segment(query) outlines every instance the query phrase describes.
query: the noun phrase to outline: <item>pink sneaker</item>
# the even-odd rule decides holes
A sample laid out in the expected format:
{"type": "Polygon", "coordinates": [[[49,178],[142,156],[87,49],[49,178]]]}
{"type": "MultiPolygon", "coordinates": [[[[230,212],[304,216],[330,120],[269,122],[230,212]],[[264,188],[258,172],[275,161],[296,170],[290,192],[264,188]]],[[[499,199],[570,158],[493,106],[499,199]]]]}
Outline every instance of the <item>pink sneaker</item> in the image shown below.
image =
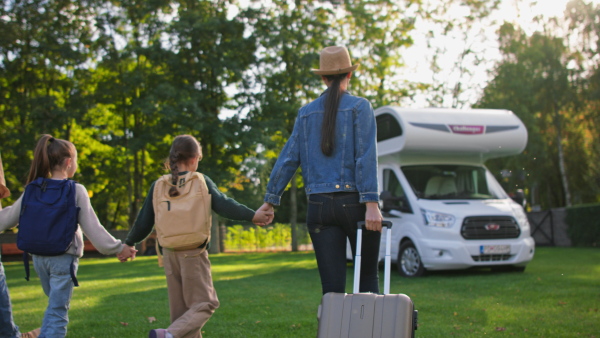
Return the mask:
{"type": "Polygon", "coordinates": [[[167,334],[168,331],[165,329],[151,329],[149,333],[149,338],[164,338],[168,337],[167,334]]]}

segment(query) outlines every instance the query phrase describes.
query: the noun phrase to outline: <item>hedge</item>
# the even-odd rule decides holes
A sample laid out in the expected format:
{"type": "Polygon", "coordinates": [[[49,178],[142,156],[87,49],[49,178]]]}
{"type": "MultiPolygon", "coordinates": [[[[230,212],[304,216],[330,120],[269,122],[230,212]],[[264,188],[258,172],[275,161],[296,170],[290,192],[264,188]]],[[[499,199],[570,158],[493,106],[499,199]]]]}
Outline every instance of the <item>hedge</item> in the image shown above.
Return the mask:
{"type": "Polygon", "coordinates": [[[569,225],[568,232],[570,238],[573,246],[598,247],[600,244],[600,204],[594,204],[592,205],[584,205],[567,208],[566,223],[569,225]]]}
{"type": "MultiPolygon", "coordinates": [[[[290,249],[291,245],[291,225],[278,223],[265,227],[236,225],[227,227],[227,232],[224,241],[226,251],[232,251],[240,250],[247,251],[276,250],[284,248],[290,249]]],[[[297,226],[298,244],[310,244],[310,238],[303,223],[297,226]]]]}

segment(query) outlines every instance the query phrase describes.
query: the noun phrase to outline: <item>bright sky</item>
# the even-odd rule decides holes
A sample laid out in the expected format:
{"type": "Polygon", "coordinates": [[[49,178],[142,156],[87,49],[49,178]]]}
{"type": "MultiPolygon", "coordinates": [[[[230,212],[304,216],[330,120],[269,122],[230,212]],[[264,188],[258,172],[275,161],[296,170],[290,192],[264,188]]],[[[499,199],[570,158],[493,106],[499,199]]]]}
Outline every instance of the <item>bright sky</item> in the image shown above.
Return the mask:
{"type": "MultiPolygon", "coordinates": [[[[524,16],[528,20],[527,15],[529,15],[529,20],[531,17],[531,15],[540,14],[550,17],[553,16],[560,16],[566,7],[569,0],[540,0],[536,2],[532,2],[532,11],[525,11],[524,16]]],[[[511,11],[506,9],[503,11],[503,15],[510,17],[511,15],[511,11]]],[[[515,0],[511,1],[504,1],[504,4],[512,2],[514,7],[515,0]]],[[[523,10],[526,8],[522,6],[523,10]]]]}
{"type": "MultiPolygon", "coordinates": [[[[567,4],[569,0],[502,0],[499,9],[492,14],[492,18],[497,22],[495,26],[486,28],[486,41],[482,43],[475,37],[467,42],[469,47],[488,60],[498,60],[499,56],[497,41],[497,28],[505,21],[513,22],[530,34],[536,30],[536,25],[533,19],[537,16],[542,15],[546,17],[562,17],[567,4]]],[[[425,31],[417,26],[417,31],[414,35],[415,44],[405,52],[404,60],[407,66],[402,72],[401,78],[419,82],[431,83],[434,76],[429,68],[432,52],[426,48],[426,42],[424,36],[425,31]]],[[[447,50],[443,59],[438,61],[441,66],[442,71],[435,75],[438,81],[445,81],[449,84],[454,85],[459,77],[458,73],[452,71],[460,53],[464,50],[466,45],[462,36],[440,38],[434,42],[436,46],[444,46],[447,50]]],[[[463,83],[472,88],[462,97],[469,102],[468,106],[475,103],[477,99],[489,78],[488,71],[492,69],[493,63],[474,66],[466,62],[467,67],[475,73],[473,78],[463,78],[463,83]]],[[[424,95],[416,97],[414,101],[403,101],[402,106],[419,107],[428,106],[424,95]]],[[[447,108],[452,102],[448,95],[444,104],[447,108]]],[[[589,3],[600,4],[600,0],[583,0],[589,3]]]]}

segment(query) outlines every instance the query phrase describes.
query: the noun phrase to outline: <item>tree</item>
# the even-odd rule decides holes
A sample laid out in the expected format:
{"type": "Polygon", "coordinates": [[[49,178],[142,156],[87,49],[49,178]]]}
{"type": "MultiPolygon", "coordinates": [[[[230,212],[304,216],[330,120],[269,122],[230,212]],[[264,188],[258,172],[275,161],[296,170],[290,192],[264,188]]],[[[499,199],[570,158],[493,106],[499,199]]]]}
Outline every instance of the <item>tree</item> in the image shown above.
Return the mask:
{"type": "Polygon", "coordinates": [[[84,113],[90,98],[79,83],[89,76],[85,66],[92,54],[93,26],[87,21],[93,14],[93,2],[85,3],[75,3],[60,1],[35,1],[14,1],[3,5],[0,9],[0,16],[2,20],[0,44],[0,81],[2,85],[0,89],[0,126],[3,132],[0,136],[0,142],[5,150],[5,162],[10,169],[7,173],[9,184],[19,190],[24,182],[29,165],[30,155],[39,134],[48,133],[70,140],[77,121],[84,113]]]}
{"type": "Polygon", "coordinates": [[[568,3],[565,12],[565,19],[569,29],[565,33],[565,37],[574,53],[576,58],[571,68],[582,69],[578,72],[574,72],[572,81],[576,85],[578,93],[581,98],[577,107],[579,115],[576,125],[586,131],[582,134],[581,149],[586,152],[586,166],[588,170],[583,171],[575,177],[585,182],[582,186],[586,187],[585,191],[595,196],[596,201],[600,201],[600,144],[597,137],[600,133],[600,4],[587,3],[581,0],[573,0],[568,3]]]}
{"type": "MultiPolygon", "coordinates": [[[[330,28],[325,20],[332,12],[320,6],[319,1],[297,1],[275,0],[269,3],[254,1],[255,10],[251,5],[247,12],[248,24],[253,27],[260,54],[255,63],[256,72],[255,85],[261,87],[260,93],[254,94],[256,101],[248,116],[252,126],[261,129],[266,137],[262,140],[265,147],[281,149],[292,131],[298,108],[318,96],[320,79],[308,72],[318,61],[318,53],[328,42],[330,28]]],[[[297,194],[299,183],[299,177],[294,177],[291,181],[289,211],[289,219],[292,226],[292,250],[297,251],[296,225],[298,217],[297,194]]],[[[272,164],[277,153],[270,151],[267,155],[272,164]]]]}
{"type": "Polygon", "coordinates": [[[163,139],[162,135],[169,130],[162,130],[158,124],[161,118],[159,109],[161,101],[157,94],[163,81],[164,70],[154,64],[148,54],[160,47],[160,35],[165,29],[166,23],[160,18],[171,11],[170,1],[143,2],[133,1],[107,2],[97,16],[98,25],[101,29],[101,35],[96,42],[102,53],[95,72],[96,78],[95,98],[99,108],[105,114],[88,119],[88,127],[97,129],[96,137],[112,148],[112,157],[119,160],[111,161],[112,168],[103,168],[119,180],[109,179],[105,181],[104,188],[114,193],[103,200],[106,206],[116,202],[116,213],[126,212],[128,225],[132,224],[136,217],[141,203],[146,183],[155,178],[160,171],[160,166],[156,165],[147,173],[147,165],[157,163],[148,159],[148,151],[164,148],[163,143],[156,143],[156,139],[163,139]]]}
{"type": "Polygon", "coordinates": [[[490,61],[492,48],[489,48],[489,36],[497,27],[491,15],[499,8],[500,0],[469,0],[467,1],[427,1],[419,2],[416,24],[420,42],[419,47],[428,49],[425,58],[429,65],[431,80],[421,85],[422,95],[429,106],[436,107],[447,107],[460,108],[469,106],[475,101],[480,89],[476,75],[492,65],[490,61]]]}
{"type": "Polygon", "coordinates": [[[418,6],[418,1],[393,1],[379,0],[377,1],[345,1],[343,6],[336,8],[336,18],[331,24],[334,34],[341,37],[335,42],[343,44],[347,44],[353,53],[354,60],[361,65],[356,74],[356,79],[351,83],[350,91],[369,99],[374,107],[397,103],[404,97],[408,96],[414,92],[415,84],[408,81],[401,80],[399,76],[400,69],[404,66],[402,55],[403,50],[412,45],[413,41],[411,34],[415,28],[416,14],[406,15],[415,11],[414,7],[418,6]]]}
{"type": "Polygon", "coordinates": [[[575,169],[577,165],[569,160],[565,154],[569,154],[570,158],[578,158],[581,151],[577,145],[578,136],[582,131],[571,123],[578,115],[577,109],[578,103],[577,88],[571,80],[575,78],[573,69],[569,69],[568,65],[574,60],[573,55],[566,46],[563,39],[551,35],[549,31],[535,32],[530,37],[517,27],[506,23],[501,29],[499,35],[503,58],[494,71],[494,78],[485,90],[478,106],[482,107],[511,109],[523,120],[529,131],[529,142],[526,150],[519,160],[515,159],[512,167],[515,172],[525,170],[529,173],[528,184],[539,190],[539,195],[548,197],[540,202],[546,207],[571,205],[570,181],[577,175],[569,173],[569,163],[574,164],[571,168],[575,169]]]}
{"type": "MultiPolygon", "coordinates": [[[[6,186],[6,184],[4,172],[1,155],[1,152],[0,154],[0,184],[4,186],[6,186]]],[[[7,196],[1,196],[6,192],[0,192],[0,199],[5,197],[7,196]]],[[[0,201],[0,210],[2,209],[2,205],[0,201]]]]}

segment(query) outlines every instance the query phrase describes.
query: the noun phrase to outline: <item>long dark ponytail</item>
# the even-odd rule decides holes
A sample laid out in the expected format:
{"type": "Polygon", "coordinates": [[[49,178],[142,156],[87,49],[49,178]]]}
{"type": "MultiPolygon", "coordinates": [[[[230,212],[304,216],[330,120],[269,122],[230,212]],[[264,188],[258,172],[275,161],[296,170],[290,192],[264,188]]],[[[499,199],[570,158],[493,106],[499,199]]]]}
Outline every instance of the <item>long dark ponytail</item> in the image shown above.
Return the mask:
{"type": "Polygon", "coordinates": [[[71,142],[64,140],[55,138],[48,134],[43,134],[39,139],[34,150],[34,156],[30,168],[26,184],[28,184],[38,178],[38,177],[49,178],[53,169],[63,164],[65,159],[74,157],[75,153],[75,147],[71,142]]]}
{"type": "Polygon", "coordinates": [[[335,147],[335,129],[337,113],[340,100],[343,94],[343,90],[341,88],[341,82],[349,73],[343,73],[345,74],[325,75],[325,77],[331,83],[327,91],[324,106],[324,114],[321,132],[321,149],[323,154],[327,156],[331,156],[335,147]]]}
{"type": "Polygon", "coordinates": [[[188,161],[197,156],[202,157],[202,150],[199,142],[192,135],[178,135],[173,141],[168,158],[165,162],[166,169],[171,171],[173,185],[169,190],[169,195],[172,197],[178,196],[179,192],[176,187],[179,173],[178,167],[178,163],[188,161]]]}

